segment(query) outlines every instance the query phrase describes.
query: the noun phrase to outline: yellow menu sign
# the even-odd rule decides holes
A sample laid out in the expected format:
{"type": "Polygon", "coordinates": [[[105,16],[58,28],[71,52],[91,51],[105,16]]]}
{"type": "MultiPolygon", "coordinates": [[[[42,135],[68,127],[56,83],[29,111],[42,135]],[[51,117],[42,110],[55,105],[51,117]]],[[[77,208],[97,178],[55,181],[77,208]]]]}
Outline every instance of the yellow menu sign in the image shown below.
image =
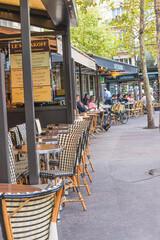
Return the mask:
{"type": "MultiPolygon", "coordinates": [[[[34,101],[37,102],[46,101],[50,101],[51,97],[51,87],[49,86],[44,86],[40,87],[33,87],[33,89],[34,101]]],[[[12,102],[24,102],[24,93],[23,88],[12,88],[12,102]]]]}
{"type": "MultiPolygon", "coordinates": [[[[34,97],[34,101],[51,101],[51,87],[50,74],[49,53],[49,44],[48,40],[36,40],[31,42],[32,60],[32,73],[33,85],[34,97]]],[[[22,60],[22,46],[21,42],[12,42],[14,43],[10,43],[10,52],[11,70],[12,92],[12,102],[24,102],[23,85],[23,81],[22,60]]]]}

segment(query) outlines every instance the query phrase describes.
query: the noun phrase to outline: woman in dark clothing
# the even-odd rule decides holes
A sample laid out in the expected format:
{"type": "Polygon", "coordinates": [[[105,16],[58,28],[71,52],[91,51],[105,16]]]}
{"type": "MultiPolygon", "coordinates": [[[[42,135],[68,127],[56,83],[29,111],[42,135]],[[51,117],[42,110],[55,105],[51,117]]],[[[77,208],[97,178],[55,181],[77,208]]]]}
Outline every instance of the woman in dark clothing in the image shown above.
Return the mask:
{"type": "Polygon", "coordinates": [[[78,95],[77,94],[76,100],[77,106],[77,110],[78,108],[79,113],[86,112],[86,109],[84,105],[80,100],[80,96],[78,95]]]}
{"type": "Polygon", "coordinates": [[[124,101],[122,95],[119,93],[117,96],[117,101],[119,102],[123,102],[124,101]]]}
{"type": "Polygon", "coordinates": [[[84,105],[88,105],[90,97],[88,93],[86,94],[85,95],[85,96],[82,101],[84,105]]]}
{"type": "Polygon", "coordinates": [[[123,102],[128,103],[128,95],[126,93],[123,97],[123,102]]]}

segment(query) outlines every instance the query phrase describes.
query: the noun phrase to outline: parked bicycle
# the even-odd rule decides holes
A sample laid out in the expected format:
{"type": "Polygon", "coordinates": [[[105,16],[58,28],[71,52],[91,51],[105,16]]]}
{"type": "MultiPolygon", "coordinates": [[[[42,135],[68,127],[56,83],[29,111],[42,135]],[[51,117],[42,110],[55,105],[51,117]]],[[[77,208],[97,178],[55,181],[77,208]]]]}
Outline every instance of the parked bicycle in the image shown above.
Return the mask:
{"type": "Polygon", "coordinates": [[[127,123],[129,118],[129,114],[127,110],[125,110],[122,104],[116,104],[112,107],[113,108],[107,111],[109,112],[105,114],[104,122],[107,123],[111,124],[113,120],[116,124],[119,120],[122,124],[126,124],[127,123]]]}

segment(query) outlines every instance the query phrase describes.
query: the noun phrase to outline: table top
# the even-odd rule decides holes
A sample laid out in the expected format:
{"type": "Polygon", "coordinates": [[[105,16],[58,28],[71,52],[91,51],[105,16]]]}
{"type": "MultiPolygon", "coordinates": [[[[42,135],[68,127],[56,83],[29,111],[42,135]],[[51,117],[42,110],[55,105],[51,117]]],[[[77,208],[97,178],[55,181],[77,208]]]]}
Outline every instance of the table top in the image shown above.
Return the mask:
{"type": "Polygon", "coordinates": [[[134,104],[134,102],[127,102],[129,103],[125,103],[125,105],[134,104]]]}
{"type": "Polygon", "coordinates": [[[67,127],[54,127],[53,126],[51,130],[50,128],[49,130],[49,127],[51,128],[51,127],[52,126],[48,126],[50,127],[47,126],[48,127],[46,130],[47,132],[50,131],[48,132],[53,131],[53,132],[56,131],[60,131],[58,130],[67,131],[69,126],[67,127]]]}
{"type": "Polygon", "coordinates": [[[39,138],[39,143],[42,144],[48,143],[53,144],[57,144],[57,138],[44,138],[46,139],[42,138],[40,140],[39,138]]]}
{"type": "Polygon", "coordinates": [[[100,113],[100,111],[90,111],[92,112],[88,112],[87,115],[91,116],[92,115],[96,115],[100,113]]]}
{"type": "Polygon", "coordinates": [[[108,108],[106,109],[112,108],[112,105],[104,105],[103,108],[108,108]]]}
{"type": "Polygon", "coordinates": [[[107,111],[103,109],[98,110],[101,112],[99,113],[105,113],[107,111]]]}
{"type": "Polygon", "coordinates": [[[79,118],[76,118],[75,121],[85,121],[89,119],[90,118],[84,118],[86,119],[81,118],[83,119],[79,118]]]}
{"type": "Polygon", "coordinates": [[[6,184],[0,183],[0,192],[3,193],[20,193],[29,192],[40,191],[41,189],[37,187],[30,186],[30,185],[14,184],[6,184]]]}
{"type": "Polygon", "coordinates": [[[35,138],[49,138],[47,137],[52,138],[57,138],[57,135],[62,134],[68,134],[68,132],[62,132],[64,133],[59,132],[55,132],[51,131],[52,132],[47,132],[46,135],[35,136],[37,137],[35,138]]]}
{"type": "Polygon", "coordinates": [[[61,124],[57,125],[53,124],[49,124],[48,126],[47,124],[47,128],[51,127],[56,128],[67,128],[71,125],[73,124],[61,124]]]}
{"type": "MultiPolygon", "coordinates": [[[[56,151],[62,150],[63,149],[62,146],[60,146],[56,144],[36,144],[36,151],[38,154],[49,153],[56,151]]],[[[14,146],[13,150],[15,150],[22,154],[23,153],[27,153],[27,145],[22,145],[22,148],[20,149],[16,149],[14,146]]]]}

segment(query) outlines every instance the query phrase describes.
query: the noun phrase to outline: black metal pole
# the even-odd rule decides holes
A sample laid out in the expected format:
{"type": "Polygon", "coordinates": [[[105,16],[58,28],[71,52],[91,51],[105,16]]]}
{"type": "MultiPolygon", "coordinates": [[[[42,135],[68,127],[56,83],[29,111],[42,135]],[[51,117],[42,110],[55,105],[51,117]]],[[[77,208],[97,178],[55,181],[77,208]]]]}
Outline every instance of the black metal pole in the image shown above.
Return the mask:
{"type": "Polygon", "coordinates": [[[82,78],[81,70],[81,66],[79,63],[79,78],[80,92],[80,97],[82,102],[83,96],[83,91],[82,87],[83,89],[82,78]]]}
{"type": "Polygon", "coordinates": [[[4,56],[1,52],[0,54],[0,144],[0,183],[10,183],[11,181],[10,175],[9,160],[8,139],[8,128],[6,104],[5,87],[5,82],[4,63],[4,56]]]}
{"type": "Polygon", "coordinates": [[[99,80],[98,71],[96,71],[96,97],[98,100],[98,102],[100,97],[99,94],[99,80]]]}
{"type": "Polygon", "coordinates": [[[75,87],[75,78],[74,80],[75,76],[75,67],[74,60],[72,57],[71,62],[71,69],[72,81],[72,85],[73,99],[73,107],[75,110],[77,106],[76,102],[75,87]]]}
{"type": "Polygon", "coordinates": [[[67,107],[67,122],[69,123],[73,123],[74,121],[74,116],[73,99],[73,94],[72,85],[72,81],[75,81],[72,79],[71,66],[71,51],[70,34],[70,29],[68,24],[66,28],[66,33],[63,35],[62,36],[63,54],[63,70],[64,76],[65,94],[65,100],[67,107]]]}
{"type": "Polygon", "coordinates": [[[24,91],[25,111],[26,123],[27,137],[28,159],[30,184],[38,184],[39,182],[39,163],[37,159],[36,148],[35,127],[35,116],[34,105],[33,90],[32,75],[31,54],[31,50],[30,29],[30,25],[29,4],[29,0],[20,0],[21,25],[22,47],[22,55],[23,77],[24,91]]]}

